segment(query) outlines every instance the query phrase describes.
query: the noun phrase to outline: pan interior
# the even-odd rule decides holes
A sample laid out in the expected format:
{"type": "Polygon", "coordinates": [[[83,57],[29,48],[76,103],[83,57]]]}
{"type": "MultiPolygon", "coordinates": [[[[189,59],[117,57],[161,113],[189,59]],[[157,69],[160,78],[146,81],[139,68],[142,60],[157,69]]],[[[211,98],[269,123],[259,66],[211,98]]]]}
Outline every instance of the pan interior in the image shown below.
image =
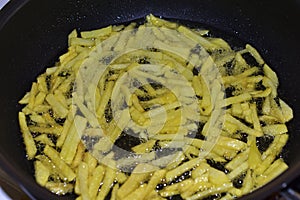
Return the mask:
{"type": "MultiPolygon", "coordinates": [[[[67,50],[67,36],[72,29],[85,30],[91,30],[111,24],[118,24],[142,18],[149,13],[171,19],[177,19],[182,23],[192,26],[203,26],[213,31],[212,33],[225,39],[238,38],[231,41],[237,46],[249,43],[258,49],[264,59],[278,74],[280,83],[279,94],[293,109],[295,117],[288,125],[291,137],[283,154],[291,168],[296,167],[300,162],[300,158],[297,154],[299,148],[300,132],[299,125],[296,124],[300,110],[300,105],[297,101],[300,97],[300,93],[297,85],[300,85],[299,73],[300,59],[298,54],[300,50],[300,41],[296,24],[300,16],[298,0],[283,3],[277,2],[243,2],[230,0],[225,3],[221,0],[214,1],[208,0],[203,2],[190,0],[185,1],[171,0],[162,1],[156,0],[150,2],[145,0],[115,1],[99,1],[85,0],[73,1],[69,0],[63,1],[56,0],[44,2],[33,0],[27,3],[14,15],[9,19],[0,32],[1,56],[1,71],[0,84],[2,95],[0,103],[2,110],[0,124],[1,129],[0,140],[1,165],[24,187],[39,199],[46,196],[50,198],[56,197],[36,184],[33,175],[32,164],[26,160],[24,148],[17,121],[17,113],[21,108],[17,102],[29,89],[31,84],[39,74],[43,72],[45,68],[51,66],[57,61],[57,57],[67,50]]],[[[61,199],[72,199],[72,196],[66,196],[61,199]]],[[[12,1],[9,9],[15,9],[12,1]]],[[[273,189],[280,187],[278,182],[273,189]]]]}

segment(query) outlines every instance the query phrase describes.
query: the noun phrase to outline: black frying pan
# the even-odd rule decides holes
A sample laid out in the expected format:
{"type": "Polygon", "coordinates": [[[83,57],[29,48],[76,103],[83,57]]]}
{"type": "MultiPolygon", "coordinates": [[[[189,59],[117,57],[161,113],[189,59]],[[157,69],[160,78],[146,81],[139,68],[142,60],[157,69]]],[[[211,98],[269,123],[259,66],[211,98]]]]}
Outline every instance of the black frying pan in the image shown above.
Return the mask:
{"type": "MultiPolygon", "coordinates": [[[[17,113],[21,108],[17,102],[30,87],[32,81],[49,66],[53,65],[59,55],[66,51],[67,45],[67,35],[72,29],[85,30],[94,29],[111,24],[122,23],[141,18],[150,13],[168,18],[184,20],[192,24],[199,24],[214,29],[217,34],[226,38],[235,37],[256,47],[266,61],[279,75],[280,83],[279,94],[294,110],[294,118],[289,124],[291,138],[284,151],[284,156],[290,168],[278,178],[260,189],[242,198],[243,199],[262,199],[291,181],[300,174],[300,127],[299,123],[300,117],[300,88],[300,39],[299,35],[300,5],[299,0],[280,1],[218,0],[136,0],[48,0],[12,0],[0,13],[0,46],[1,56],[0,89],[1,95],[0,106],[1,110],[0,119],[0,165],[23,190],[29,194],[32,199],[57,199],[58,197],[35,183],[32,164],[25,157],[24,147],[17,122],[17,113]]],[[[75,196],[67,195],[60,199],[69,199],[75,196]]]]}

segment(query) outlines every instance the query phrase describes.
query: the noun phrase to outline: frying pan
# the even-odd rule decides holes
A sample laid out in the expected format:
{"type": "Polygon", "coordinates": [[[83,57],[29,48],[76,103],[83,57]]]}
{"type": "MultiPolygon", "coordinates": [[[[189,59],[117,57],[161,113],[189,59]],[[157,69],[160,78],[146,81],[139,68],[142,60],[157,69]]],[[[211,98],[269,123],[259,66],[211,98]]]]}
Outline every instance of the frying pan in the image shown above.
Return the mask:
{"type": "MultiPolygon", "coordinates": [[[[277,72],[280,81],[279,94],[294,110],[294,118],[288,125],[290,132],[290,139],[284,150],[283,156],[290,167],[289,169],[276,179],[260,189],[240,199],[261,199],[285,186],[300,174],[300,127],[299,123],[300,117],[300,93],[299,89],[300,81],[300,39],[299,35],[300,5],[298,0],[281,1],[219,0],[208,0],[202,1],[198,0],[124,0],[120,1],[114,0],[53,0],[49,1],[37,0],[12,0],[0,13],[0,50],[1,54],[0,90],[1,94],[0,105],[0,167],[33,199],[57,199],[58,197],[35,183],[32,163],[26,160],[23,144],[17,120],[17,113],[21,108],[17,102],[30,88],[31,82],[48,67],[54,64],[58,56],[67,50],[67,35],[75,28],[80,31],[93,29],[113,24],[117,24],[141,18],[150,13],[167,18],[183,20],[193,24],[198,24],[216,30],[217,35],[225,38],[239,38],[239,41],[253,45],[258,50],[269,65],[277,72]]],[[[73,195],[67,195],[59,199],[73,199],[73,195]]]]}

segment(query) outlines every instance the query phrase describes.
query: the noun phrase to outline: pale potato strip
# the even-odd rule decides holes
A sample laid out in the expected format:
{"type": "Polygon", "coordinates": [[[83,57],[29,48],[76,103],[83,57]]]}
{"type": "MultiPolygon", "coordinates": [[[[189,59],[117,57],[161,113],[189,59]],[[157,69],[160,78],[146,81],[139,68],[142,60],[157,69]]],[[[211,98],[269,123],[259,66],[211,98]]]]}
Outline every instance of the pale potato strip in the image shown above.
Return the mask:
{"type": "Polygon", "coordinates": [[[35,103],[35,98],[38,92],[38,87],[37,83],[34,82],[32,85],[30,92],[29,101],[28,99],[28,104],[27,106],[31,109],[34,107],[35,103]]]}
{"type": "Polygon", "coordinates": [[[284,120],[284,122],[286,122],[290,121],[293,117],[293,111],[284,101],[280,99],[279,101],[281,106],[283,118],[284,120]]]}
{"type": "Polygon", "coordinates": [[[250,128],[241,122],[237,119],[233,117],[229,114],[226,114],[225,116],[225,120],[228,120],[229,122],[234,124],[238,126],[240,130],[245,132],[251,135],[259,137],[263,135],[264,134],[260,131],[258,131],[254,129],[250,128]]]}
{"type": "Polygon", "coordinates": [[[43,135],[40,135],[34,138],[35,141],[48,145],[52,147],[55,146],[53,142],[52,142],[50,138],[48,138],[46,134],[41,134],[43,135]]]}
{"type": "Polygon", "coordinates": [[[118,183],[122,184],[127,180],[128,176],[124,173],[120,171],[116,173],[116,179],[118,183]]]}
{"type": "Polygon", "coordinates": [[[232,183],[228,183],[226,184],[225,184],[221,186],[212,188],[208,190],[202,191],[204,192],[199,192],[192,196],[185,198],[188,200],[195,200],[199,199],[204,198],[212,194],[221,193],[226,191],[233,187],[232,183]]]}
{"type": "Polygon", "coordinates": [[[171,170],[166,173],[166,179],[167,181],[171,181],[178,176],[191,169],[196,166],[202,162],[203,162],[203,160],[199,158],[195,158],[191,160],[184,163],[176,168],[171,170]]]}
{"type": "Polygon", "coordinates": [[[277,156],[279,154],[286,143],[288,139],[289,136],[286,134],[282,134],[280,135],[276,135],[273,142],[272,143],[267,150],[263,153],[262,158],[263,159],[264,159],[269,155],[273,155],[277,156]]]}
{"type": "Polygon", "coordinates": [[[140,199],[143,199],[144,198],[151,193],[151,191],[155,190],[158,183],[159,184],[161,182],[164,177],[166,173],[166,170],[162,169],[162,170],[155,171],[147,185],[144,192],[143,192],[141,196],[140,194],[140,199]]]}
{"type": "Polygon", "coordinates": [[[172,190],[173,191],[161,191],[160,194],[162,197],[169,197],[174,196],[179,194],[180,193],[177,189],[176,191],[172,190]]]}
{"type": "Polygon", "coordinates": [[[262,161],[261,156],[261,154],[258,149],[256,145],[256,140],[254,137],[250,144],[250,146],[248,158],[248,162],[249,168],[253,170],[253,169],[257,169],[255,168],[260,165],[262,161]]]}
{"type": "Polygon", "coordinates": [[[21,104],[28,104],[30,96],[30,92],[26,92],[26,93],[21,100],[20,99],[18,103],[21,104]]]}
{"type": "Polygon", "coordinates": [[[63,129],[64,128],[59,125],[54,125],[56,126],[48,127],[43,127],[33,126],[29,126],[29,130],[34,133],[50,134],[56,135],[59,136],[63,129]]]}
{"type": "Polygon", "coordinates": [[[86,126],[87,120],[84,118],[80,116],[76,115],[74,119],[74,121],[70,128],[69,132],[63,145],[60,153],[60,157],[68,164],[71,164],[73,160],[76,153],[77,148],[84,130],[86,126]]]}
{"type": "Polygon", "coordinates": [[[87,108],[83,103],[83,102],[80,101],[80,96],[79,98],[75,92],[73,95],[73,100],[76,105],[86,118],[89,123],[93,128],[94,126],[94,128],[99,126],[99,123],[94,113],[87,108]]]}
{"type": "Polygon", "coordinates": [[[145,191],[145,189],[147,186],[147,184],[141,184],[141,185],[127,196],[124,198],[122,199],[127,200],[138,200],[142,199],[141,197],[145,191]]]}
{"type": "Polygon", "coordinates": [[[252,189],[254,185],[254,179],[252,177],[252,172],[249,168],[247,172],[247,173],[243,182],[243,185],[241,189],[243,194],[245,194],[249,193],[252,189]]]}
{"type": "Polygon", "coordinates": [[[192,83],[193,88],[195,92],[195,94],[201,97],[203,95],[202,90],[201,82],[200,81],[198,77],[197,76],[193,76],[192,83]]]}
{"type": "Polygon", "coordinates": [[[133,171],[132,173],[127,180],[119,189],[117,194],[118,198],[122,199],[129,195],[132,192],[138,188],[142,182],[146,181],[149,178],[151,171],[156,169],[152,166],[147,164],[139,164],[133,171]]]}
{"type": "Polygon", "coordinates": [[[81,38],[71,38],[70,41],[70,45],[73,46],[77,46],[75,45],[82,46],[94,46],[95,43],[94,40],[81,38]]]}
{"type": "Polygon", "coordinates": [[[18,116],[19,120],[20,127],[24,141],[25,146],[28,159],[33,159],[36,154],[37,150],[34,140],[29,130],[26,122],[26,118],[24,113],[23,112],[19,112],[18,116]]]}
{"type": "Polygon", "coordinates": [[[241,164],[241,165],[234,169],[228,174],[227,173],[228,178],[232,180],[233,179],[237,177],[239,175],[247,170],[249,166],[247,161],[241,164]]]}
{"type": "MultiPolygon", "coordinates": [[[[262,131],[262,130],[259,119],[258,117],[256,104],[251,104],[250,107],[252,118],[254,129],[258,131],[262,131]]],[[[266,132],[264,131],[263,131],[264,133],[266,132]]]]}
{"type": "Polygon", "coordinates": [[[281,159],[277,159],[265,172],[265,173],[257,178],[256,181],[258,185],[263,185],[267,183],[278,176],[286,170],[287,170],[288,167],[286,163],[284,163],[281,159]]]}
{"type": "Polygon", "coordinates": [[[108,165],[106,168],[102,186],[101,187],[99,192],[98,193],[96,200],[104,200],[113,185],[113,183],[116,177],[115,165],[114,163],[110,163],[114,166],[109,167],[108,165]],[[112,167],[114,168],[111,168],[112,167]]]}
{"type": "Polygon", "coordinates": [[[54,111],[58,116],[62,118],[66,117],[68,113],[68,109],[61,104],[54,96],[53,94],[48,94],[46,98],[46,100],[50,105],[54,111]]]}
{"type": "Polygon", "coordinates": [[[49,171],[50,169],[51,176],[55,177],[55,179],[59,179],[64,180],[65,178],[65,176],[64,175],[60,173],[60,171],[55,165],[47,156],[43,155],[37,155],[35,158],[41,162],[42,162],[43,165],[48,168],[49,171]]]}
{"type": "Polygon", "coordinates": [[[37,160],[37,161],[34,162],[35,176],[37,183],[41,185],[41,186],[45,186],[47,182],[50,175],[50,170],[45,166],[44,166],[42,162],[37,160]]]}
{"type": "Polygon", "coordinates": [[[238,75],[234,76],[226,76],[222,77],[223,82],[224,84],[228,84],[244,78],[249,76],[258,71],[258,68],[257,67],[253,67],[251,68],[246,70],[242,73],[238,75]]]}
{"type": "Polygon", "coordinates": [[[250,45],[251,44],[246,44],[246,48],[249,52],[256,60],[260,65],[263,65],[265,63],[263,59],[262,59],[260,55],[255,48],[250,45]]]}
{"type": "Polygon", "coordinates": [[[98,165],[95,169],[91,175],[91,176],[89,180],[89,195],[91,199],[95,199],[97,195],[98,191],[99,188],[104,177],[105,171],[105,167],[101,166],[103,165],[98,165]]]}
{"type": "Polygon", "coordinates": [[[79,164],[82,160],[84,153],[86,149],[83,143],[81,142],[80,142],[77,147],[77,150],[71,165],[72,168],[74,168],[78,167],[79,164]]]}
{"type": "Polygon", "coordinates": [[[145,111],[143,107],[141,105],[138,99],[136,94],[132,94],[132,99],[131,97],[133,104],[137,110],[137,111],[142,112],[144,112],[145,111]]]}
{"type": "Polygon", "coordinates": [[[271,124],[273,125],[269,125],[262,127],[263,132],[266,134],[275,135],[273,136],[285,133],[289,132],[288,131],[287,126],[284,124],[271,124]]]}
{"type": "Polygon", "coordinates": [[[250,94],[246,93],[243,93],[243,94],[236,96],[227,98],[225,101],[225,105],[222,105],[225,107],[231,105],[231,104],[240,103],[250,100],[252,98],[250,94]]]}
{"type": "Polygon", "coordinates": [[[99,118],[103,117],[105,109],[106,106],[108,102],[111,95],[112,89],[113,91],[114,82],[110,81],[106,84],[106,87],[103,94],[102,93],[102,97],[100,101],[101,102],[96,102],[97,105],[97,103],[99,104],[97,110],[97,117],[99,118]]]}
{"type": "Polygon", "coordinates": [[[208,173],[209,174],[208,177],[209,181],[211,184],[219,186],[220,185],[227,184],[225,183],[230,183],[230,179],[229,178],[224,172],[219,170],[212,167],[210,167],[208,173]]]}
{"type": "Polygon", "coordinates": [[[69,181],[73,181],[76,176],[76,175],[72,169],[61,159],[59,154],[56,150],[51,147],[47,145],[46,146],[44,150],[45,155],[49,157],[54,164],[67,179],[69,181]]]}
{"type": "Polygon", "coordinates": [[[156,141],[157,140],[150,140],[144,143],[142,143],[136,146],[132,147],[132,150],[137,153],[149,153],[153,146],[155,145],[156,141]]]}
{"type": "Polygon", "coordinates": [[[216,45],[208,41],[208,40],[192,31],[189,29],[183,26],[179,26],[177,30],[181,33],[185,34],[184,35],[198,43],[206,49],[215,49],[216,47],[216,45]]]}
{"type": "Polygon", "coordinates": [[[111,197],[110,200],[117,200],[117,192],[119,188],[119,184],[118,183],[114,185],[111,193],[111,197]]]}
{"type": "Polygon", "coordinates": [[[80,193],[82,198],[82,200],[90,200],[88,185],[88,180],[89,172],[88,174],[89,168],[89,167],[86,163],[82,162],[81,162],[78,167],[77,177],[79,184],[80,193]]]}
{"type": "Polygon", "coordinates": [[[97,159],[90,153],[92,152],[85,152],[83,160],[88,166],[89,168],[89,174],[92,174],[98,163],[97,159]]]}
{"type": "Polygon", "coordinates": [[[64,195],[73,191],[73,185],[69,183],[58,182],[54,182],[50,181],[46,183],[45,187],[53,193],[59,195],[64,195]]]}
{"type": "Polygon", "coordinates": [[[44,100],[45,102],[46,93],[42,92],[40,92],[36,95],[35,102],[35,106],[37,106],[43,104],[44,100]]]}
{"type": "Polygon", "coordinates": [[[107,26],[107,27],[95,30],[89,31],[84,31],[79,33],[81,34],[82,38],[96,38],[105,36],[111,34],[112,30],[112,26],[107,26]]]}
{"type": "Polygon", "coordinates": [[[209,190],[213,186],[210,182],[200,181],[198,182],[196,182],[191,185],[182,192],[181,196],[186,199],[187,198],[191,196],[197,192],[202,191],[209,190]]]}
{"type": "Polygon", "coordinates": [[[74,116],[72,110],[73,109],[71,109],[68,114],[65,122],[63,126],[63,130],[61,132],[60,136],[59,136],[56,144],[58,147],[62,147],[62,145],[63,145],[66,138],[68,134],[69,130],[73,123],[72,122],[74,116]]]}

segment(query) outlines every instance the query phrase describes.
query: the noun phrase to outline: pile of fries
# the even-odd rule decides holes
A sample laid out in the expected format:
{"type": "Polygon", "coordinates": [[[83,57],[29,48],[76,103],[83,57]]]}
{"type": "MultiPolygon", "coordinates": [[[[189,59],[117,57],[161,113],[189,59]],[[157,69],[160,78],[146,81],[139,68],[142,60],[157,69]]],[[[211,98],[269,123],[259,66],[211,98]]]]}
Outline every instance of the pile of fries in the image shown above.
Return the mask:
{"type": "Polygon", "coordinates": [[[249,193],[269,182],[288,168],[287,164],[279,156],[288,139],[286,122],[293,118],[292,109],[277,95],[278,78],[253,47],[247,44],[244,49],[234,50],[221,38],[211,37],[208,30],[192,29],[179,24],[148,15],[144,24],[132,23],[128,25],[109,26],[102,29],[77,33],[75,29],[68,37],[69,45],[68,52],[61,56],[55,66],[46,69],[32,85],[31,90],[18,102],[25,105],[19,113],[19,121],[28,159],[34,161],[35,177],[38,184],[59,195],[74,193],[78,195],[77,199],[111,199],[116,200],[131,199],[166,199],[177,195],[190,200],[207,198],[212,196],[216,199],[233,199],[249,193]],[[99,58],[99,49],[103,50],[108,41],[113,41],[111,52],[123,51],[126,46],[138,45],[147,36],[147,41],[155,41],[152,46],[126,52],[114,59],[108,54],[99,58]],[[96,74],[92,69],[102,70],[102,75],[95,81],[84,73],[96,74]],[[269,144],[260,144],[259,140],[269,140],[269,144]],[[126,150],[123,154],[117,151],[118,147],[126,150]],[[192,44],[192,48],[185,48],[187,44],[192,44]],[[140,81],[142,77],[147,83],[140,81]],[[99,65],[107,67],[102,69],[99,65]]]}

